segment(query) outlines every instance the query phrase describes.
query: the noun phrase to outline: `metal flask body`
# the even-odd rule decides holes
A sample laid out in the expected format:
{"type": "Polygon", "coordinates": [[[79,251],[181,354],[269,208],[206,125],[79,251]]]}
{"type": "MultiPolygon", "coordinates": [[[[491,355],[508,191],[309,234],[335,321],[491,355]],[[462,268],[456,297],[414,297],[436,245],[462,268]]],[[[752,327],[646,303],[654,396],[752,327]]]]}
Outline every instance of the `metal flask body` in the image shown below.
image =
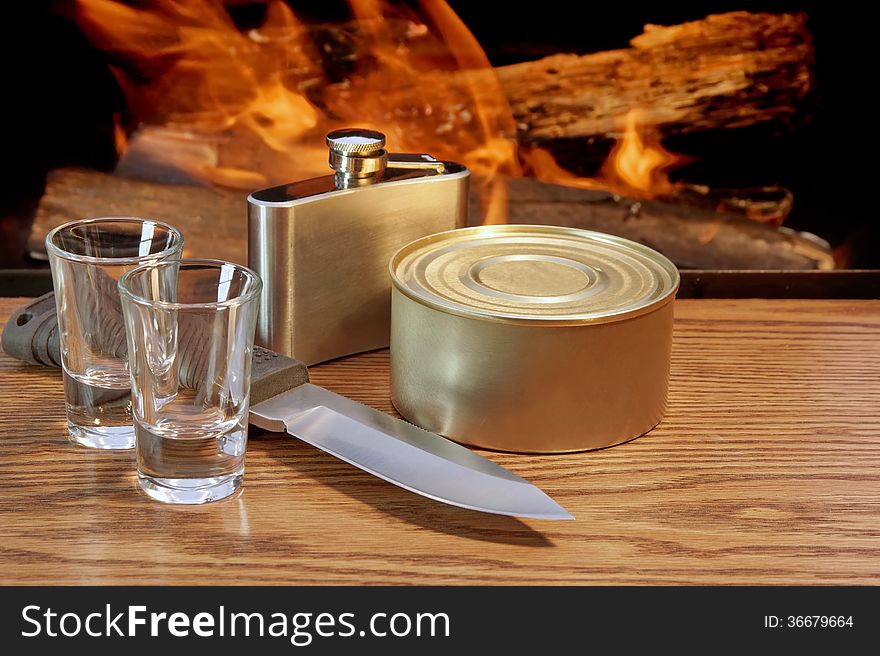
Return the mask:
{"type": "Polygon", "coordinates": [[[464,226],[467,218],[469,172],[462,164],[437,160],[429,155],[385,153],[383,134],[367,130],[338,130],[327,135],[331,166],[337,173],[254,192],[248,198],[249,236],[249,265],[264,281],[256,335],[257,344],[312,364],[355,353],[385,347],[389,344],[390,314],[390,284],[386,267],[392,255],[406,243],[423,236],[464,226]]]}
{"type": "Polygon", "coordinates": [[[391,356],[392,403],[406,419],[426,429],[471,446],[521,453],[558,453],[603,448],[631,440],[651,430],[665,414],[672,339],[673,302],[680,278],[673,264],[651,249],[624,239],[594,232],[546,226],[501,225],[470,228],[424,238],[404,247],[389,263],[393,282],[391,356]]]}

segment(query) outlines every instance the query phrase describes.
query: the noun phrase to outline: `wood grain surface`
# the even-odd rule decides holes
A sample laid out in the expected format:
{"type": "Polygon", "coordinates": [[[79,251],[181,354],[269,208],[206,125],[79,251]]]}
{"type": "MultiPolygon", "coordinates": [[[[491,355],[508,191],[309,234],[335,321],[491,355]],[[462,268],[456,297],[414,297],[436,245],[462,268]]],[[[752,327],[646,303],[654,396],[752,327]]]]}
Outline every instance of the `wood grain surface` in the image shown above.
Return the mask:
{"type": "MultiPolygon", "coordinates": [[[[244,488],[236,497],[202,507],[170,507],[147,500],[136,487],[132,454],[93,452],[66,442],[62,388],[59,373],[0,357],[0,582],[30,584],[245,584],[249,583],[456,584],[684,584],[880,584],[880,301],[692,301],[677,302],[668,418],[650,434],[627,444],[597,452],[559,456],[525,456],[489,453],[488,457],[539,485],[578,517],[574,522],[521,521],[447,507],[393,487],[287,436],[252,432],[244,488]]],[[[384,350],[312,368],[312,381],[389,412],[388,355],[384,350]]],[[[0,299],[2,321],[24,299],[0,299]]]]}

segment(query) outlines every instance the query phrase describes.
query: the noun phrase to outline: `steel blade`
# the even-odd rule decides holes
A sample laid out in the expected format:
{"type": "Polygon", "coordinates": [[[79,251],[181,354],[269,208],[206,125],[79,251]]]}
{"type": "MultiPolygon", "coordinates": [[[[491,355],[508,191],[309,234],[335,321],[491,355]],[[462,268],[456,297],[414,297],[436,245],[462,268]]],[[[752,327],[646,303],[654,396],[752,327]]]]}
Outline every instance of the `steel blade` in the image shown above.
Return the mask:
{"type": "Polygon", "coordinates": [[[251,422],[260,427],[279,432],[285,431],[326,452],[387,481],[411,491],[442,502],[478,511],[515,516],[556,520],[573,518],[567,511],[534,485],[490,461],[451,441],[381,412],[311,384],[304,384],[251,407],[251,422]]]}

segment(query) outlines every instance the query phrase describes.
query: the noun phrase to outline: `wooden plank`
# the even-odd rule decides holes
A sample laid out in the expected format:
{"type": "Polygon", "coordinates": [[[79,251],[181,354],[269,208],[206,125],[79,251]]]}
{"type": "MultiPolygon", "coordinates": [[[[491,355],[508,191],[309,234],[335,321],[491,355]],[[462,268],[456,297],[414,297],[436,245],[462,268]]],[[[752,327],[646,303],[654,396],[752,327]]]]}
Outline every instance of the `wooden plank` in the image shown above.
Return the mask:
{"type": "MultiPolygon", "coordinates": [[[[880,573],[880,301],[693,301],[677,301],[668,417],[650,434],[627,444],[597,452],[559,456],[485,455],[543,487],[578,518],[573,522],[520,521],[447,507],[397,489],[287,436],[254,435],[248,449],[245,486],[236,498],[195,508],[168,507],[148,501],[137,492],[131,453],[97,453],[66,443],[61,380],[57,373],[0,357],[0,524],[0,569],[3,583],[244,584],[248,583],[451,584],[879,584],[880,573]]],[[[313,381],[390,412],[387,352],[381,351],[314,367],[313,381]]],[[[1,321],[24,299],[1,299],[1,321]]]]}

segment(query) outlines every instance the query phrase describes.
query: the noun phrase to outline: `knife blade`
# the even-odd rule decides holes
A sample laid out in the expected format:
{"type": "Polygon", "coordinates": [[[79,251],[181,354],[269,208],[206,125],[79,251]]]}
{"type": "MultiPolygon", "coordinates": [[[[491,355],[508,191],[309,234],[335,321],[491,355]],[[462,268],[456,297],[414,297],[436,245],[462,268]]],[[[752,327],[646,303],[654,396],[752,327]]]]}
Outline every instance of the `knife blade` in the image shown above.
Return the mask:
{"type": "Polygon", "coordinates": [[[481,512],[549,520],[570,520],[574,517],[534,485],[494,463],[451,441],[401,420],[310,383],[306,383],[250,407],[250,423],[273,432],[286,432],[331,455],[398,486],[437,501],[481,512]]]}
{"type": "MultiPolygon", "coordinates": [[[[285,432],[367,472],[410,491],[441,502],[483,512],[541,519],[564,520],[575,518],[537,487],[487,459],[443,437],[310,383],[306,366],[301,362],[261,347],[254,348],[250,394],[250,423],[273,432],[285,432]]],[[[18,309],[9,320],[3,332],[2,347],[9,355],[36,364],[59,367],[60,357],[54,296],[50,293],[18,309]]],[[[201,355],[191,349],[184,352],[180,364],[182,381],[188,379],[186,372],[195,365],[201,355]]]]}

